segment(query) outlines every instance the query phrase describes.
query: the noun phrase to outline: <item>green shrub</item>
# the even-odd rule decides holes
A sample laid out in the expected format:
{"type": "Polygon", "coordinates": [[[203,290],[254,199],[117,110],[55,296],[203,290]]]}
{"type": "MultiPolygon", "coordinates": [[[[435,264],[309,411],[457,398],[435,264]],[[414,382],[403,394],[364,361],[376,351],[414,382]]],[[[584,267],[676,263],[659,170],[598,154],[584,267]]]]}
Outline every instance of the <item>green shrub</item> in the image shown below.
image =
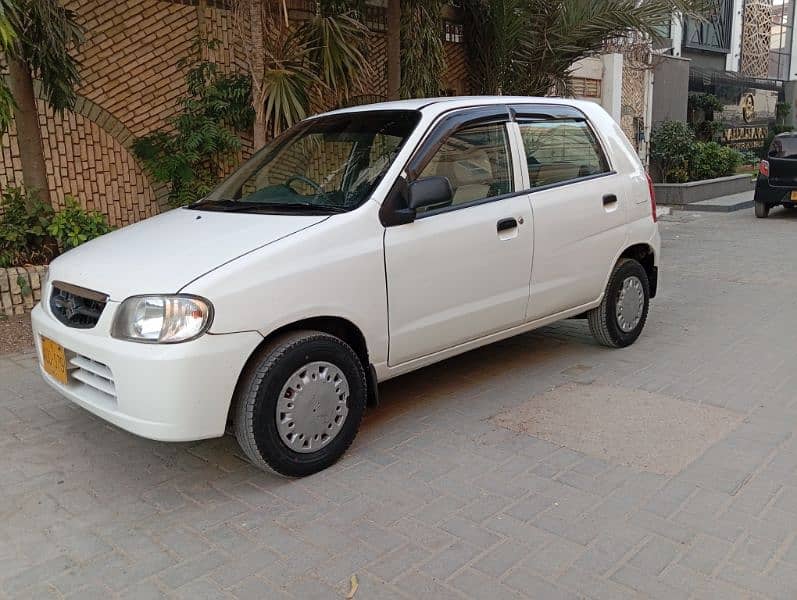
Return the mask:
{"type": "Polygon", "coordinates": [[[658,125],[651,134],[651,158],[654,169],[654,176],[658,181],[666,183],[682,183],[687,181],[689,173],[688,165],[696,144],[695,134],[685,123],[676,121],[665,121],[658,125]]]}
{"type": "Polygon", "coordinates": [[[241,141],[236,132],[249,131],[254,121],[252,102],[251,79],[242,73],[225,73],[217,63],[202,59],[202,48],[216,49],[219,41],[195,40],[193,48],[197,58],[182,59],[178,66],[189,68],[185,76],[187,93],[179,100],[180,112],[168,120],[168,126],[137,139],[133,144],[133,151],[153,180],[169,184],[169,202],[175,206],[188,204],[206,195],[220,181],[241,148],[241,141]]]}
{"type": "Polygon", "coordinates": [[[701,110],[707,115],[713,115],[714,112],[723,112],[724,106],[720,100],[714,94],[705,94],[701,93],[688,96],[688,109],[691,111],[701,110]]]}
{"type": "Polygon", "coordinates": [[[41,201],[35,193],[27,192],[21,188],[9,187],[0,194],[0,268],[18,265],[46,263],[58,254],[58,247],[47,229],[53,214],[52,207],[41,201]]]}
{"type": "Polygon", "coordinates": [[[112,228],[108,225],[104,215],[100,212],[83,209],[75,198],[66,195],[65,200],[65,208],[54,215],[47,230],[57,241],[59,247],[62,252],[69,250],[85,242],[110,232],[112,228]]]}
{"type": "Polygon", "coordinates": [[[695,151],[690,163],[690,180],[697,180],[710,179],[734,174],[738,166],[742,164],[743,157],[740,152],[732,148],[721,145],[715,142],[698,142],[695,147],[695,151]]]}
{"type": "Polygon", "coordinates": [[[716,139],[720,133],[724,130],[725,126],[722,122],[705,120],[696,123],[693,127],[697,139],[701,141],[712,141],[716,139]]]}

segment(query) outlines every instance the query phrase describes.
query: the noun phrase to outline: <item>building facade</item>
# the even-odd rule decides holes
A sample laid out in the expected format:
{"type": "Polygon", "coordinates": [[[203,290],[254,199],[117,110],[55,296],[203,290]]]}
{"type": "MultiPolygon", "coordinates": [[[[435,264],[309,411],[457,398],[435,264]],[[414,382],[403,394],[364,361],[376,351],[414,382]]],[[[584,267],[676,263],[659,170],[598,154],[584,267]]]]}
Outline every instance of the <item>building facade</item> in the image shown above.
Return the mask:
{"type": "Polygon", "coordinates": [[[797,79],[797,30],[794,26],[796,0],[718,0],[715,9],[703,20],[675,16],[659,48],[654,77],[654,122],[685,116],[689,94],[711,93],[720,100],[725,109],[714,118],[724,123],[721,142],[742,150],[759,150],[773,125],[792,121],[796,109],[792,90],[797,79]],[[784,117],[784,106],[790,106],[789,117],[784,117]]]}

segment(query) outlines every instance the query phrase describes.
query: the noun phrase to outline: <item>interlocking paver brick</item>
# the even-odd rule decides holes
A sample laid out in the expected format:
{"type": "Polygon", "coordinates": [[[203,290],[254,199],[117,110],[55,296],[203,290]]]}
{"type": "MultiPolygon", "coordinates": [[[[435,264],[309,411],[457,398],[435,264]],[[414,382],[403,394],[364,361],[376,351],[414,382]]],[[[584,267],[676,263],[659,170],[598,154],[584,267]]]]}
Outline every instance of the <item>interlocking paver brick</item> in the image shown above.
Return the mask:
{"type": "Polygon", "coordinates": [[[707,575],[711,574],[727,557],[733,546],[728,542],[703,534],[699,534],[693,541],[690,547],[681,558],[679,562],[689,568],[707,575]]]}
{"type": "Polygon", "coordinates": [[[422,571],[437,579],[443,580],[470,562],[475,558],[481,554],[483,550],[465,542],[459,541],[437,553],[427,561],[421,564],[418,568],[422,571]]]}
{"type": "Polygon", "coordinates": [[[629,561],[629,564],[648,574],[657,575],[663,571],[665,567],[671,563],[681,550],[680,545],[665,539],[657,536],[652,536],[629,561]]]}
{"type": "Polygon", "coordinates": [[[613,581],[635,590],[646,597],[667,600],[686,600],[689,595],[663,582],[654,576],[647,574],[633,566],[627,565],[617,570],[611,577],[613,581]]]}
{"type": "Polygon", "coordinates": [[[540,577],[529,570],[518,566],[510,571],[508,575],[504,578],[504,583],[508,586],[522,593],[526,598],[543,598],[553,600],[577,600],[579,595],[576,593],[560,587],[540,577]]]}

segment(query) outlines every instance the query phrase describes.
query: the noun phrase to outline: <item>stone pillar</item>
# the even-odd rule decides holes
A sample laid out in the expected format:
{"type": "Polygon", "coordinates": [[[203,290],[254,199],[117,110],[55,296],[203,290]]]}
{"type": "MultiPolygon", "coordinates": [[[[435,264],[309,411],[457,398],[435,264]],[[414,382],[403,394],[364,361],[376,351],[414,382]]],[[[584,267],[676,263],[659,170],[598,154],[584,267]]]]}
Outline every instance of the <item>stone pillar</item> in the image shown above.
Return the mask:
{"type": "Polygon", "coordinates": [[[622,118],[622,98],[623,76],[623,55],[619,53],[603,54],[602,57],[603,68],[601,105],[615,120],[619,124],[622,118]]]}
{"type": "Polygon", "coordinates": [[[734,0],[733,3],[732,15],[731,34],[730,51],[726,58],[726,71],[738,72],[740,67],[742,39],[743,23],[744,0],[734,0]]]}
{"type": "Polygon", "coordinates": [[[683,16],[679,13],[675,13],[671,22],[671,36],[673,49],[672,52],[674,57],[681,57],[682,52],[683,38],[684,31],[683,30],[683,16]]]}

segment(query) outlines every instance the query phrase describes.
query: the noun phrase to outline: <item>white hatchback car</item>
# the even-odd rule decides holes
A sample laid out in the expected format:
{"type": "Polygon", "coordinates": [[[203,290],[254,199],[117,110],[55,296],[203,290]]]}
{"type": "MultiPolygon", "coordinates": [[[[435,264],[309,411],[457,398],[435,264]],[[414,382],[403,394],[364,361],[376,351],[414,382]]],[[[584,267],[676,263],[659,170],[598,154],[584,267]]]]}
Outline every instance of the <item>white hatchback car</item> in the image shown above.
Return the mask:
{"type": "Polygon", "coordinates": [[[256,465],[290,476],[303,476],[330,466],[352,444],[367,405],[377,403],[377,383],[477,347],[566,318],[585,316],[596,339],[606,346],[628,346],[641,334],[656,286],[660,244],[653,196],[645,170],[618,125],[596,104],[547,98],[477,97],[410,100],[339,110],[304,120],[260,151],[203,200],[98,238],[54,260],[42,301],[32,312],[37,348],[45,380],[65,396],[104,419],[138,435],[167,442],[221,437],[230,422],[245,454],[256,465]]]}

